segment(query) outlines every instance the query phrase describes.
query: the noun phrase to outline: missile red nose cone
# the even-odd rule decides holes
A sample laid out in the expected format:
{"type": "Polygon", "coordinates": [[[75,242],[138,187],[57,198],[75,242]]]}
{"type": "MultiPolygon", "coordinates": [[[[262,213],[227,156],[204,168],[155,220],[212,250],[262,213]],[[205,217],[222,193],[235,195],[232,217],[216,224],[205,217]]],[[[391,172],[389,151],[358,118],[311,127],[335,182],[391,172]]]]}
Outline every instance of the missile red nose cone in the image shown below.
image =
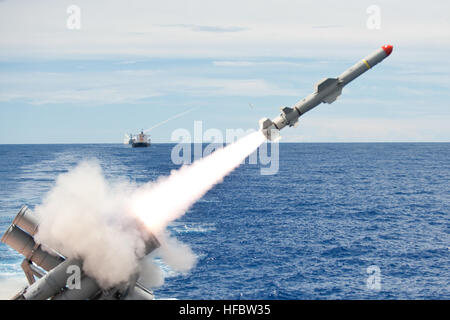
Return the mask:
{"type": "Polygon", "coordinates": [[[387,44],[383,46],[382,47],[382,48],[385,52],[388,57],[391,53],[393,49],[393,46],[388,44],[387,44]]]}

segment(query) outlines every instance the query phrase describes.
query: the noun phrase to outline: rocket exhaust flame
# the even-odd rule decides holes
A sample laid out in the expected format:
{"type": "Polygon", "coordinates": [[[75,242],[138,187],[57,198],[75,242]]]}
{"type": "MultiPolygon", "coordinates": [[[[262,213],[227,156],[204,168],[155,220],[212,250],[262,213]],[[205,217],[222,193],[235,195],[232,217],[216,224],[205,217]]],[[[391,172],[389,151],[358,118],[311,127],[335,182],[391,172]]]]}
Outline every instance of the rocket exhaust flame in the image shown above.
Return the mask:
{"type": "Polygon", "coordinates": [[[215,185],[221,182],[225,176],[229,174],[243,162],[245,158],[255,151],[266,139],[262,132],[258,131],[251,134],[217,151],[206,157],[195,162],[189,166],[184,166],[178,170],[171,173],[170,176],[162,178],[155,184],[142,187],[135,195],[132,201],[132,210],[145,224],[153,233],[158,234],[163,231],[170,222],[180,217],[198,200],[209,190],[215,185]]]}

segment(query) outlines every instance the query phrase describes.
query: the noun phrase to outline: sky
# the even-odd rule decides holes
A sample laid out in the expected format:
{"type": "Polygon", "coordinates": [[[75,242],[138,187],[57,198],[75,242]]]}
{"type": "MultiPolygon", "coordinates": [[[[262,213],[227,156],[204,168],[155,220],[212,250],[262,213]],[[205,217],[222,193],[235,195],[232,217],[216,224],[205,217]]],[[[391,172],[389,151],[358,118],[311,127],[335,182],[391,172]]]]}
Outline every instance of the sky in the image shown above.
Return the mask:
{"type": "Polygon", "coordinates": [[[168,143],[175,129],[184,128],[192,132],[196,120],[203,122],[203,129],[256,129],[259,118],[278,116],[280,106],[291,106],[313,91],[314,84],[323,78],[334,77],[387,42],[395,46],[392,55],[344,88],[342,96],[331,105],[323,104],[302,116],[298,127],[283,129],[281,142],[450,142],[450,1],[372,1],[330,1],[259,0],[197,1],[175,0],[170,1],[64,0],[0,0],[0,144],[53,143],[121,143],[125,133],[136,133],[182,113],[184,114],[150,131],[153,143],[168,143]],[[68,20],[73,23],[73,11],[67,12],[71,4],[79,8],[80,29],[68,28],[68,20]]]}

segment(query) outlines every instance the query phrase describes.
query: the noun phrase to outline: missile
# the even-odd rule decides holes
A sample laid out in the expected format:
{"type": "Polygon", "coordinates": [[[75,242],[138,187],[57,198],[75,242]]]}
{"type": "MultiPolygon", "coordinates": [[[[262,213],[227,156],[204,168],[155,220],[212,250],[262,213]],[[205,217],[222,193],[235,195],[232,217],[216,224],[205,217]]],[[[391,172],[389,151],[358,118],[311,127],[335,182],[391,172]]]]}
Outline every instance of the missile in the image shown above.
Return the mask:
{"type": "Polygon", "coordinates": [[[300,116],[322,103],[326,103],[331,104],[341,95],[343,87],[382,61],[392,53],[393,45],[386,44],[363,59],[345,71],[336,78],[325,78],[319,81],[315,86],[315,91],[295,104],[293,107],[282,107],[280,115],[272,121],[268,118],[259,119],[259,127],[267,139],[275,141],[279,139],[279,131],[287,126],[291,127],[297,125],[300,116]]]}

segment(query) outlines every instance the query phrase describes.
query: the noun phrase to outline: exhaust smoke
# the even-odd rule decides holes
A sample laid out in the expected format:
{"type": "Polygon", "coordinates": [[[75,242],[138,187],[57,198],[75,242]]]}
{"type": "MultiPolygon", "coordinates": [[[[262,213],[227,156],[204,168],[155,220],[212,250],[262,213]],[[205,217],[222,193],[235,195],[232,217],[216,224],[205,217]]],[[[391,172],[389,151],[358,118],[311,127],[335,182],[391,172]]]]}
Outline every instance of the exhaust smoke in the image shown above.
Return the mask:
{"type": "Polygon", "coordinates": [[[140,271],[142,281],[157,286],[163,283],[162,273],[152,265],[148,258],[142,259],[145,254],[145,238],[142,233],[142,224],[157,237],[162,246],[150,256],[159,255],[164,263],[179,272],[187,272],[196,264],[196,256],[188,246],[171,237],[166,230],[168,224],[181,216],[212,187],[222,181],[224,177],[236,168],[266,140],[264,136],[259,130],[189,165],[173,171],[169,176],[160,178],[156,181],[139,186],[124,180],[107,181],[97,161],[84,161],[72,170],[59,176],[54,187],[45,197],[41,205],[34,209],[41,223],[35,237],[36,241],[54,249],[69,258],[80,258],[83,262],[83,272],[95,279],[102,288],[106,289],[129,280],[132,276],[140,271]]]}
{"type": "Polygon", "coordinates": [[[132,200],[132,210],[156,236],[172,221],[180,217],[198,200],[209,190],[215,185],[221,182],[223,178],[236,168],[265,141],[265,137],[259,130],[223,148],[218,150],[206,157],[198,160],[189,166],[184,166],[178,170],[174,171],[167,177],[162,177],[154,184],[149,184],[145,185],[136,192],[132,200]]]}

